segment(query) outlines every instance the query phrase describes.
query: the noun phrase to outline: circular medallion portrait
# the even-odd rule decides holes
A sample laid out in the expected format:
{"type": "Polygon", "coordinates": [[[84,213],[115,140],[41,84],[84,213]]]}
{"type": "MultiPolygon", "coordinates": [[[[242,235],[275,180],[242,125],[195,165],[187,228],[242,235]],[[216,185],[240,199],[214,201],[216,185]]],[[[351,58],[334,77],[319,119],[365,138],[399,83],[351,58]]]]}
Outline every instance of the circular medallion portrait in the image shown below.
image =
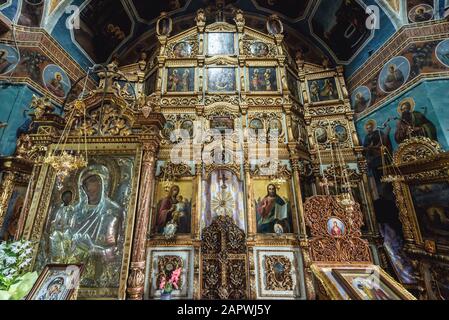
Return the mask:
{"type": "Polygon", "coordinates": [[[269,123],[269,132],[270,134],[274,134],[277,133],[278,135],[282,135],[283,130],[282,129],[282,124],[280,120],[278,119],[272,119],[269,123]]]}
{"type": "Polygon", "coordinates": [[[395,57],[385,64],[381,72],[378,79],[379,86],[382,91],[387,93],[392,92],[400,88],[404,84],[406,83],[410,75],[410,63],[408,59],[402,56],[397,56],[399,57],[395,57]]]}
{"type": "Polygon", "coordinates": [[[354,111],[358,113],[363,111],[370,106],[372,98],[371,92],[368,87],[364,86],[362,86],[355,89],[351,96],[352,108],[353,106],[354,111]]]}
{"type": "Polygon", "coordinates": [[[42,74],[43,76],[43,81],[46,87],[51,93],[60,98],[65,98],[69,91],[71,87],[71,83],[69,78],[64,70],[60,67],[51,63],[50,65],[46,66],[42,74]]]}
{"type": "Polygon", "coordinates": [[[19,58],[18,59],[18,54],[15,48],[12,47],[4,44],[0,44],[0,74],[4,74],[8,73],[14,69],[18,62],[19,58]]]}
{"type": "Polygon", "coordinates": [[[346,127],[342,125],[338,125],[334,128],[335,136],[340,143],[346,142],[348,139],[348,133],[346,127]]]}
{"type": "Polygon", "coordinates": [[[413,22],[422,22],[431,20],[434,16],[434,10],[432,6],[427,4],[419,4],[411,9],[409,12],[408,16],[410,21],[413,22]]]}
{"type": "Polygon", "coordinates": [[[328,137],[326,129],[322,128],[323,127],[319,127],[315,129],[315,136],[318,143],[323,144],[327,142],[328,138],[328,137]]]}
{"type": "Polygon", "coordinates": [[[190,57],[192,52],[192,47],[189,43],[185,42],[180,42],[174,46],[173,51],[175,57],[178,58],[190,57]]]}
{"type": "Polygon", "coordinates": [[[328,220],[327,225],[327,233],[333,237],[340,237],[344,235],[345,233],[345,225],[340,219],[333,217],[332,217],[328,220]]]}
{"type": "Polygon", "coordinates": [[[275,15],[273,15],[269,17],[267,21],[266,26],[268,33],[272,35],[277,35],[283,33],[283,25],[279,18],[275,15]]]}
{"type": "Polygon", "coordinates": [[[265,43],[261,42],[255,42],[250,45],[250,52],[252,56],[260,57],[264,57],[268,55],[269,51],[269,49],[267,45],[265,43]]]}
{"type": "Polygon", "coordinates": [[[255,119],[251,120],[249,127],[254,130],[263,130],[264,128],[262,121],[259,119],[255,119]]]}
{"type": "Polygon", "coordinates": [[[446,66],[447,67],[449,67],[449,39],[447,39],[441,42],[440,42],[436,48],[436,56],[440,62],[446,66]]]}

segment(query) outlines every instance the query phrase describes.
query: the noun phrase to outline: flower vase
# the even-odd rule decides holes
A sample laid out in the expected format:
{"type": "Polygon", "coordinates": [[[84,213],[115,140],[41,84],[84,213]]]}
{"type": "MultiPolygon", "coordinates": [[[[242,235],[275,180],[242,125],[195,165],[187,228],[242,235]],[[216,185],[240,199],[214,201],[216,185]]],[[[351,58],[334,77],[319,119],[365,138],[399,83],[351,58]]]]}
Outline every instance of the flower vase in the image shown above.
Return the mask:
{"type": "Polygon", "coordinates": [[[171,292],[167,293],[166,292],[162,292],[161,294],[161,298],[159,299],[164,300],[171,300],[172,296],[171,292]]]}

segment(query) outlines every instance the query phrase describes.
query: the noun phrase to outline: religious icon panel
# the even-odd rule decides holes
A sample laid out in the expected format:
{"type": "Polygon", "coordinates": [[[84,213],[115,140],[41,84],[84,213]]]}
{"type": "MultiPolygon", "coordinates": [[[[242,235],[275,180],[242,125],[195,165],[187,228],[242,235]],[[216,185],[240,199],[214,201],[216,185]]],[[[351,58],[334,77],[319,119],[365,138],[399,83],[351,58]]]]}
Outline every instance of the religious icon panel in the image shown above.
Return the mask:
{"type": "Polygon", "coordinates": [[[178,67],[174,68],[167,68],[167,92],[177,92],[175,93],[184,92],[194,92],[195,74],[195,68],[191,67],[178,67]]]}
{"type": "Polygon", "coordinates": [[[419,225],[419,228],[423,238],[426,239],[435,241],[439,244],[449,245],[449,205],[448,201],[449,195],[449,183],[445,182],[440,182],[436,183],[415,185],[410,186],[410,189],[413,200],[413,204],[419,225]]]}
{"type": "Polygon", "coordinates": [[[126,242],[130,241],[129,236],[132,226],[128,225],[135,168],[135,156],[109,156],[91,156],[87,167],[74,172],[61,183],[55,183],[51,195],[47,218],[38,251],[35,269],[40,271],[47,263],[84,263],[85,271],[81,280],[81,286],[111,297],[118,295],[118,291],[121,284],[121,273],[126,242]],[[101,293],[105,287],[109,289],[109,293],[101,293]]]}
{"type": "Polygon", "coordinates": [[[253,180],[254,184],[254,195],[257,223],[257,232],[265,234],[274,233],[293,233],[292,214],[288,186],[286,183],[279,186],[273,184],[266,180],[253,180]]]}
{"type": "Polygon", "coordinates": [[[209,56],[218,55],[235,55],[234,33],[218,32],[212,32],[208,33],[207,40],[207,53],[209,56]]]}
{"type": "Polygon", "coordinates": [[[46,266],[34,285],[27,297],[26,300],[47,300],[51,301],[64,300],[71,300],[75,294],[78,287],[80,278],[85,266],[78,264],[62,264],[60,265],[52,264],[46,266]]]}
{"type": "Polygon", "coordinates": [[[278,89],[276,72],[276,68],[272,67],[264,68],[266,67],[249,67],[249,76],[248,78],[250,91],[277,91],[278,89]]]}
{"type": "Polygon", "coordinates": [[[336,83],[334,78],[327,78],[323,79],[309,80],[308,82],[310,98],[311,102],[318,102],[334,100],[338,99],[339,95],[337,90],[336,83]]]}
{"type": "Polygon", "coordinates": [[[207,69],[207,87],[208,91],[213,92],[231,92],[236,90],[236,69],[228,67],[215,67],[207,69]]]}
{"type": "Polygon", "coordinates": [[[43,78],[43,81],[47,89],[53,94],[59,98],[64,98],[68,93],[70,89],[71,85],[70,79],[62,68],[56,65],[50,65],[46,66],[42,74],[43,78]]]}
{"type": "Polygon", "coordinates": [[[193,181],[175,181],[171,187],[166,187],[164,183],[160,182],[157,186],[156,197],[156,210],[153,216],[154,225],[153,229],[156,234],[163,234],[167,236],[171,234],[189,234],[191,231],[191,213],[193,193],[193,181]]]}
{"type": "Polygon", "coordinates": [[[387,93],[392,92],[398,89],[408,81],[410,74],[411,68],[410,63],[407,58],[402,56],[398,56],[390,60],[383,68],[379,76],[378,82],[379,86],[382,91],[387,93]]]}

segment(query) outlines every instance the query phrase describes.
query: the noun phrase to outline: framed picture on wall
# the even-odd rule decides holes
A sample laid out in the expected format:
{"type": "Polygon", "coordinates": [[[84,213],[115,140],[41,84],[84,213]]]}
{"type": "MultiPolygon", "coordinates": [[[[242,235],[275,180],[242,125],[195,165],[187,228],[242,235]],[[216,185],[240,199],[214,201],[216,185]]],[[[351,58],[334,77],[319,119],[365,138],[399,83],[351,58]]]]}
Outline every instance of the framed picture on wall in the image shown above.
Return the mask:
{"type": "Polygon", "coordinates": [[[212,67],[207,69],[207,90],[210,92],[235,92],[237,89],[237,82],[236,78],[237,74],[236,69],[232,67],[212,67]]]}
{"type": "Polygon", "coordinates": [[[409,293],[392,279],[386,276],[385,272],[381,269],[373,266],[374,267],[362,268],[334,268],[332,272],[335,277],[347,291],[353,300],[408,300],[411,298],[409,293]]]}
{"type": "Polygon", "coordinates": [[[25,300],[71,300],[75,299],[80,282],[81,275],[84,270],[84,266],[81,264],[51,264],[46,265],[30,292],[27,296],[25,300]]]}
{"type": "MultiPolygon", "coordinates": [[[[60,185],[53,174],[44,170],[38,180],[37,184],[46,186],[42,194],[38,194],[39,200],[32,206],[24,228],[24,236],[38,243],[32,270],[43,270],[47,264],[62,264],[68,261],[84,265],[84,273],[80,283],[79,296],[84,299],[124,299],[126,295],[126,278],[128,274],[136,199],[136,194],[140,162],[141,164],[140,146],[136,144],[122,144],[122,149],[118,150],[113,146],[102,144],[88,145],[89,158],[87,166],[71,172],[60,185]],[[39,232],[32,232],[30,226],[39,223],[39,232]],[[41,220],[34,220],[36,210],[40,213],[41,220]]],[[[70,147],[63,144],[64,151],[70,147]]]]}

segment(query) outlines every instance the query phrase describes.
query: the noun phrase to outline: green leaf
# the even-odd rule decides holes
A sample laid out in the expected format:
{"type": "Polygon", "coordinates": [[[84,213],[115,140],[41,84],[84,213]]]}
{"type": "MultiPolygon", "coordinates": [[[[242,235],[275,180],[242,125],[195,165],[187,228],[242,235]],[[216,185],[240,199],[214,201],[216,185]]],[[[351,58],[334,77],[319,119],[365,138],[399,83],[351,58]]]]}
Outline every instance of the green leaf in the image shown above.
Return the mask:
{"type": "Polygon", "coordinates": [[[11,296],[11,294],[7,291],[1,290],[0,293],[0,300],[9,300],[11,296]]]}
{"type": "Polygon", "coordinates": [[[20,300],[26,296],[32,288],[38,277],[38,276],[37,272],[29,272],[24,275],[20,278],[19,282],[15,284],[10,287],[9,292],[11,294],[11,298],[9,299],[16,300],[20,300]]]}

